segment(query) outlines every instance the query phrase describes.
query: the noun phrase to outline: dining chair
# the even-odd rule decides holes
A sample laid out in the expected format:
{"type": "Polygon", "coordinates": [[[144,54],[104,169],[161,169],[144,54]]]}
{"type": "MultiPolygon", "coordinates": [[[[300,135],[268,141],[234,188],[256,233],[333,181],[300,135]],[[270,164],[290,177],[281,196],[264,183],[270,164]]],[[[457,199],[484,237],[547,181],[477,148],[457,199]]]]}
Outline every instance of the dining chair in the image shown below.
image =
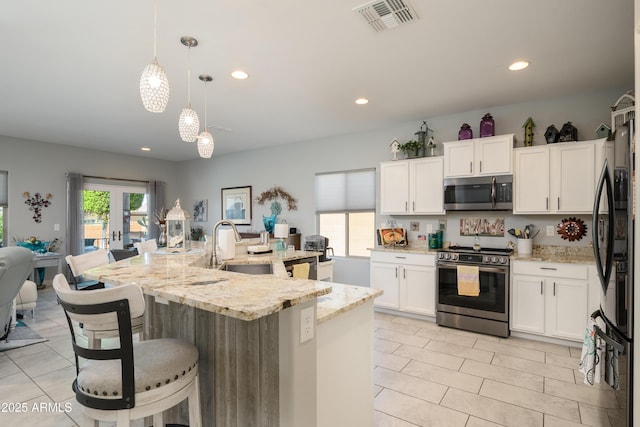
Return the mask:
{"type": "MultiPolygon", "coordinates": [[[[144,319],[145,303],[139,288],[132,285],[124,286],[116,286],[107,288],[87,290],[80,291],[76,290],[72,290],[63,274],[59,274],[54,277],[53,287],[57,294],[62,293],[72,295],[71,301],[98,301],[110,295],[133,294],[141,298],[135,299],[136,305],[131,308],[131,313],[132,317],[130,320],[132,334],[138,334],[141,342],[144,338],[144,319]],[[133,286],[133,290],[127,286],[133,286]]],[[[90,349],[101,348],[103,339],[116,337],[119,335],[117,322],[112,318],[96,318],[94,317],[80,323],[79,326],[83,334],[88,339],[88,346],[90,349]]]]}
{"type": "Polygon", "coordinates": [[[83,273],[87,270],[105,265],[109,263],[109,254],[107,250],[103,248],[79,255],[67,255],[65,259],[72,273],[72,282],[77,290],[86,290],[104,288],[104,284],[96,280],[85,280],[83,277],[83,273]]]}
{"type": "Polygon", "coordinates": [[[158,250],[157,244],[155,239],[150,239],[143,241],[134,243],[134,246],[137,250],[139,254],[142,254],[150,252],[154,252],[158,250]]]}
{"type": "Polygon", "coordinates": [[[13,303],[31,270],[33,262],[33,253],[26,248],[15,246],[0,248],[0,336],[4,339],[9,334],[12,321],[13,303]]]}
{"type": "Polygon", "coordinates": [[[97,425],[98,421],[116,422],[117,427],[131,426],[132,420],[153,416],[153,426],[164,426],[163,412],[188,399],[189,426],[201,427],[198,367],[198,350],[194,345],[180,340],[167,338],[133,342],[131,318],[144,310],[144,300],[140,288],[134,285],[123,285],[104,289],[82,292],[71,290],[63,274],[54,276],[53,284],[58,300],[64,309],[72,340],[77,375],[71,386],[82,409],[82,425],[86,427],[97,425]],[[119,347],[112,349],[93,349],[83,345],[82,340],[78,340],[76,331],[79,324],[113,322],[117,325],[119,347]]]}

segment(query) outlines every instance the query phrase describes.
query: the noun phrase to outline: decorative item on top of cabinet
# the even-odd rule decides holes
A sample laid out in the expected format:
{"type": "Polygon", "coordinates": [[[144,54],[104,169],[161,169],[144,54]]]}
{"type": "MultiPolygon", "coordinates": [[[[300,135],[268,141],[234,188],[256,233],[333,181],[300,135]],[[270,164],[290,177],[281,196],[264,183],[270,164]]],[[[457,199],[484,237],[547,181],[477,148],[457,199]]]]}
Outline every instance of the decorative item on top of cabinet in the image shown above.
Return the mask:
{"type": "Polygon", "coordinates": [[[480,123],[480,138],[484,137],[495,136],[495,123],[493,118],[490,113],[486,113],[483,117],[480,123]]]}
{"type": "Polygon", "coordinates": [[[458,133],[458,140],[474,139],[473,138],[473,132],[469,124],[465,123],[464,122],[458,133]]]}
{"type": "Polygon", "coordinates": [[[596,128],[595,132],[598,138],[606,138],[607,140],[611,140],[612,135],[611,131],[611,127],[604,123],[601,123],[597,129],[596,128]]]}
{"type": "Polygon", "coordinates": [[[530,116],[525,122],[522,127],[525,129],[524,134],[524,145],[525,147],[529,147],[533,145],[533,134],[534,136],[533,128],[535,128],[535,124],[530,116]]]}
{"type": "Polygon", "coordinates": [[[546,140],[547,144],[557,143],[559,139],[560,133],[553,123],[546,130],[544,136],[546,140]]]}
{"type": "Polygon", "coordinates": [[[427,122],[423,121],[420,127],[420,130],[415,133],[418,139],[418,142],[423,145],[421,146],[426,146],[427,141],[428,133],[433,131],[433,130],[429,128],[427,122]]]}
{"type": "Polygon", "coordinates": [[[410,159],[412,158],[425,157],[425,144],[420,141],[410,140],[405,143],[399,145],[399,149],[404,153],[406,157],[410,159]]]}
{"type": "Polygon", "coordinates": [[[397,154],[400,150],[399,148],[400,144],[396,137],[394,138],[389,145],[390,149],[391,147],[391,152],[393,156],[393,159],[391,160],[398,160],[397,155],[397,154]]]}
{"type": "Polygon", "coordinates": [[[569,142],[578,140],[578,130],[572,125],[570,121],[566,123],[561,127],[559,138],[559,142],[569,142]]]}
{"type": "Polygon", "coordinates": [[[427,147],[428,151],[427,155],[430,157],[432,157],[436,155],[435,151],[436,149],[436,145],[433,136],[429,138],[429,141],[427,147]]]}
{"type": "Polygon", "coordinates": [[[611,108],[612,111],[611,116],[611,129],[614,133],[618,127],[635,117],[635,99],[633,89],[623,94],[611,108]]]}
{"type": "Polygon", "coordinates": [[[561,224],[558,225],[558,233],[562,239],[572,242],[576,240],[581,240],[586,234],[587,229],[587,225],[582,220],[575,217],[570,217],[562,220],[561,224]]]}

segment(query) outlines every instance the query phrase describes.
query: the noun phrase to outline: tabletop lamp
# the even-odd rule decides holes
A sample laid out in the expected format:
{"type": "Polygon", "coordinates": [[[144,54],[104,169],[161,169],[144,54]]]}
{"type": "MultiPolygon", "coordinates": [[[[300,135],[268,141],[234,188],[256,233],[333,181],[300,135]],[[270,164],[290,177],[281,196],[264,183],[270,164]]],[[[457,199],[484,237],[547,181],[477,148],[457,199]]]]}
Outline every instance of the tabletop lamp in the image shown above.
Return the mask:
{"type": "Polygon", "coordinates": [[[289,224],[283,223],[279,224],[274,224],[274,238],[278,239],[276,243],[276,250],[279,252],[284,252],[286,249],[286,243],[285,239],[287,239],[289,234],[288,225],[289,224]]]}

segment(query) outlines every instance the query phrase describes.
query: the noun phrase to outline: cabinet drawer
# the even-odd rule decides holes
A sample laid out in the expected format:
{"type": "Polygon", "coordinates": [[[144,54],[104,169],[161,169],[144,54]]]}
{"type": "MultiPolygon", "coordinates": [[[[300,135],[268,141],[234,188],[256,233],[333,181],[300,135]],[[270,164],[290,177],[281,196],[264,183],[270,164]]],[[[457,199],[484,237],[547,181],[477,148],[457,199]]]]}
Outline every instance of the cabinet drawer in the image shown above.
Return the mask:
{"type": "Polygon", "coordinates": [[[553,263],[529,261],[521,261],[517,260],[512,262],[512,274],[518,274],[533,275],[537,276],[563,278],[567,278],[579,280],[586,280],[588,277],[588,265],[582,265],[563,263],[553,263]]]}
{"type": "Polygon", "coordinates": [[[370,262],[380,262],[398,264],[404,264],[417,265],[431,267],[435,266],[435,262],[436,256],[432,254],[422,254],[388,251],[371,251],[371,255],[370,262]]]}

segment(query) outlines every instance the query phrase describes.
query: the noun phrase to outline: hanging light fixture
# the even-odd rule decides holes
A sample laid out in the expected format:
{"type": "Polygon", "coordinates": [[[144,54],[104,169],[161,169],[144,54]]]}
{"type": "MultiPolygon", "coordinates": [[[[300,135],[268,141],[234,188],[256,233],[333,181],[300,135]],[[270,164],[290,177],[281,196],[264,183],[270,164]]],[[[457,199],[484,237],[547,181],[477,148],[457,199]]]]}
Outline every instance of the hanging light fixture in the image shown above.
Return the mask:
{"type": "Polygon", "coordinates": [[[214,148],[214,140],[212,134],[208,131],[207,124],[207,83],[213,80],[211,76],[207,75],[200,75],[199,79],[205,83],[205,114],[204,129],[198,137],[198,141],[197,146],[200,157],[205,158],[211,158],[214,148]]]}
{"type": "Polygon", "coordinates": [[[188,90],[188,100],[187,107],[182,110],[179,119],[179,133],[182,140],[186,142],[195,142],[197,138],[199,129],[199,118],[197,112],[191,108],[190,85],[190,51],[191,47],[195,47],[198,45],[198,41],[194,38],[187,36],[183,36],[180,40],[182,44],[188,47],[188,66],[187,70],[188,90]]]}
{"type": "Polygon", "coordinates": [[[147,65],[143,71],[140,78],[140,95],[145,109],[154,113],[160,113],[164,111],[168,103],[170,91],[168,79],[164,70],[159,64],[157,58],[157,0],[154,0],[154,57],[153,63],[147,65]]]}

